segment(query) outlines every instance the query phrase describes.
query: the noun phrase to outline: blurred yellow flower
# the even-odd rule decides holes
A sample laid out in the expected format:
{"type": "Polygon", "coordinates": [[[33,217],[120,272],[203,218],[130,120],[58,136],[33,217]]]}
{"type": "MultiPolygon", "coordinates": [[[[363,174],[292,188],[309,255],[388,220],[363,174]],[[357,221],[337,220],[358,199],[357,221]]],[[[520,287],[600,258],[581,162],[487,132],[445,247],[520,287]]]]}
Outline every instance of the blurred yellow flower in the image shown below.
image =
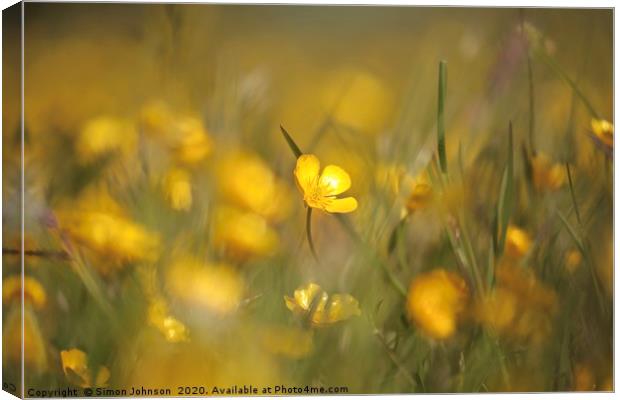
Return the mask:
{"type": "Polygon", "coordinates": [[[425,172],[423,172],[414,179],[411,186],[412,190],[406,202],[405,206],[408,212],[412,213],[417,210],[424,208],[430,204],[433,198],[433,192],[432,187],[425,172]]]}
{"type": "Polygon", "coordinates": [[[118,118],[104,116],[89,120],[82,128],[76,140],[75,147],[78,159],[81,163],[89,163],[94,161],[101,156],[113,152],[118,152],[125,156],[129,155],[135,149],[137,141],[137,135],[136,130],[132,122],[127,120],[118,118]]]}
{"type": "Polygon", "coordinates": [[[613,148],[613,140],[614,128],[613,124],[605,120],[601,119],[591,119],[591,126],[592,132],[598,140],[608,148],[610,149],[613,148]]]}
{"type": "Polygon", "coordinates": [[[139,115],[140,126],[147,135],[155,137],[163,137],[173,124],[174,117],[172,112],[166,103],[160,100],[154,100],[145,104],[141,109],[139,115]]]}
{"type": "Polygon", "coordinates": [[[584,364],[578,364],[574,366],[573,375],[573,381],[574,391],[592,391],[596,390],[596,380],[594,374],[589,366],[584,364]]]}
{"type": "Polygon", "coordinates": [[[544,190],[555,191],[562,187],[567,180],[564,166],[560,164],[551,162],[549,158],[544,154],[540,153],[533,157],[531,161],[533,180],[535,188],[539,191],[546,191],[544,190]]]}
{"type": "Polygon", "coordinates": [[[160,331],[168,342],[174,343],[188,341],[189,339],[189,331],[184,324],[172,316],[169,312],[168,306],[164,298],[159,296],[151,300],[147,313],[148,323],[160,331]]]}
{"type": "Polygon", "coordinates": [[[416,276],[410,285],[407,300],[407,307],[408,315],[425,334],[434,339],[442,340],[450,337],[455,333],[459,317],[464,311],[469,295],[466,283],[460,276],[452,272],[439,268],[416,276]]]}
{"type": "Polygon", "coordinates": [[[311,154],[303,154],[298,158],[294,172],[297,184],[303,195],[305,203],[310,207],[333,213],[346,213],[354,211],[358,205],[357,201],[354,197],[338,198],[336,196],[348,190],[352,184],[349,175],[340,167],[333,165],[327,165],[319,176],[320,163],[317,157],[311,154]]]}
{"type": "Polygon", "coordinates": [[[242,260],[257,256],[264,256],[273,252],[278,247],[278,235],[269,225],[267,221],[259,215],[249,212],[245,212],[234,207],[225,206],[221,206],[216,209],[214,219],[214,242],[216,246],[224,248],[227,254],[237,259],[242,260]]]}
{"type": "Polygon", "coordinates": [[[495,333],[510,338],[529,341],[535,344],[540,344],[546,339],[551,331],[551,319],[557,309],[557,297],[554,291],[539,282],[531,269],[514,266],[507,264],[500,264],[496,270],[496,288],[476,303],[474,315],[481,324],[495,333]]]}
{"type": "Polygon", "coordinates": [[[217,162],[217,185],[221,195],[226,201],[253,212],[271,220],[281,220],[289,214],[291,206],[291,196],[289,188],[278,178],[264,161],[257,155],[247,151],[236,150],[225,153],[217,162]]]}
{"type": "Polygon", "coordinates": [[[11,307],[3,323],[3,359],[10,362],[19,364],[23,360],[28,371],[31,370],[40,373],[46,370],[48,366],[47,352],[44,340],[39,326],[37,317],[29,306],[23,308],[23,331],[22,328],[22,311],[18,302],[15,305],[11,307]],[[23,338],[24,351],[22,355],[22,340],[23,338]]]}
{"type": "MultiPolygon", "coordinates": [[[[25,301],[29,302],[34,308],[39,309],[43,308],[45,306],[47,298],[46,291],[39,281],[29,276],[25,276],[23,282],[25,301]]],[[[21,303],[21,295],[22,281],[20,275],[14,275],[3,278],[2,287],[2,292],[3,304],[7,304],[14,301],[21,303]]]]}
{"type": "Polygon", "coordinates": [[[171,294],[188,304],[203,307],[218,315],[226,315],[235,311],[241,302],[244,291],[244,284],[238,272],[230,266],[225,264],[204,264],[192,257],[181,256],[169,267],[167,278],[167,287],[171,294]]]}
{"type": "Polygon", "coordinates": [[[169,204],[173,209],[186,211],[190,209],[192,204],[192,194],[191,181],[189,172],[181,168],[171,168],[164,177],[164,193],[169,204]]]}
{"type": "Polygon", "coordinates": [[[389,123],[394,110],[394,102],[393,95],[379,78],[372,74],[364,71],[345,69],[333,76],[324,91],[324,105],[327,110],[333,110],[332,116],[338,122],[358,132],[372,135],[380,133],[389,123]]]}
{"type": "MultiPolygon", "coordinates": [[[[149,231],[137,224],[121,216],[100,212],[77,212],[58,215],[62,230],[72,238],[106,259],[114,262],[115,266],[120,267],[124,262],[143,261],[154,261],[158,258],[160,241],[159,235],[149,231]]],[[[100,270],[105,274],[112,270],[106,267],[100,270]]]]}
{"type": "Polygon", "coordinates": [[[526,231],[520,228],[513,225],[509,225],[506,230],[505,249],[505,253],[507,257],[514,259],[518,259],[523,257],[530,249],[532,245],[532,240],[529,235],[526,231]]]}
{"type": "Polygon", "coordinates": [[[102,366],[98,369],[97,375],[93,377],[88,365],[87,353],[75,348],[67,350],[62,350],[60,353],[61,362],[63,371],[68,381],[75,385],[85,388],[94,387],[107,387],[110,376],[109,368],[102,366]]]}
{"type": "Polygon", "coordinates": [[[576,249],[571,249],[566,253],[565,258],[565,267],[568,272],[572,274],[578,269],[582,262],[582,255],[580,251],[576,249]]]}
{"type": "Polygon", "coordinates": [[[337,322],[346,320],[354,316],[361,315],[358,302],[354,297],[348,294],[334,294],[330,296],[318,285],[314,283],[310,283],[305,286],[298,288],[294,293],[294,297],[284,296],[285,303],[288,309],[292,311],[297,316],[305,318],[314,326],[326,326],[337,322]]]}
{"type": "Polygon", "coordinates": [[[299,359],[305,357],[312,351],[313,345],[313,331],[294,327],[278,326],[273,326],[264,328],[260,330],[260,338],[261,342],[269,352],[289,358],[294,359],[299,359]]]}
{"type": "Polygon", "coordinates": [[[205,159],[212,152],[213,144],[211,137],[208,134],[202,122],[199,118],[191,116],[181,116],[176,118],[173,124],[172,134],[169,138],[169,142],[175,156],[179,162],[189,165],[194,165],[205,159]]]}

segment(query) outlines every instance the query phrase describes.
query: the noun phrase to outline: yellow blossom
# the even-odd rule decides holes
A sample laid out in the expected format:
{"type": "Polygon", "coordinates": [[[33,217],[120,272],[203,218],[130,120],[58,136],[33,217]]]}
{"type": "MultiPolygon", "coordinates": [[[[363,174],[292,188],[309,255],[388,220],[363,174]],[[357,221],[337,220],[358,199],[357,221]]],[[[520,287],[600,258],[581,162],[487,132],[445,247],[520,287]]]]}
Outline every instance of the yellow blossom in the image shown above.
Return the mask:
{"type": "MultiPolygon", "coordinates": [[[[44,307],[46,303],[47,297],[45,289],[36,279],[29,276],[25,276],[23,281],[24,295],[25,300],[32,304],[35,309],[40,309],[44,307]]],[[[2,290],[3,303],[7,304],[12,301],[21,302],[21,293],[22,283],[21,276],[17,275],[13,275],[3,279],[2,290]]]]}
{"type": "Polygon", "coordinates": [[[169,140],[170,145],[178,161],[185,164],[193,165],[205,159],[212,151],[213,145],[212,140],[205,129],[203,123],[199,118],[192,116],[181,116],[175,119],[173,126],[172,134],[169,140]]]}
{"type": "MultiPolygon", "coordinates": [[[[141,261],[155,261],[158,257],[160,240],[158,235],[147,230],[141,226],[121,216],[100,212],[78,212],[61,215],[61,228],[73,239],[105,258],[114,261],[116,266],[121,266],[124,262],[141,261]]],[[[107,268],[100,272],[110,272],[107,268]]]]}
{"type": "Polygon", "coordinates": [[[567,252],[565,256],[565,267],[569,273],[574,273],[581,264],[582,262],[582,256],[580,250],[572,249],[567,252]]]}
{"type": "Polygon", "coordinates": [[[614,128],[613,124],[605,120],[601,119],[591,119],[591,128],[592,132],[597,139],[604,145],[609,149],[613,148],[613,140],[614,128]]]}
{"type": "Polygon", "coordinates": [[[299,359],[305,357],[312,351],[313,343],[313,335],[312,331],[294,327],[278,326],[263,328],[260,332],[260,338],[261,342],[266,348],[271,353],[293,359],[299,359]]]}
{"type": "Polygon", "coordinates": [[[187,304],[203,307],[217,315],[226,315],[235,311],[241,302],[244,291],[243,281],[235,269],[225,264],[204,264],[197,260],[189,257],[180,257],[170,266],[167,277],[167,287],[172,294],[187,304]]]}
{"type": "Polygon", "coordinates": [[[529,235],[526,231],[513,225],[509,225],[506,230],[505,249],[505,255],[513,259],[518,259],[524,256],[530,249],[532,244],[532,240],[529,235]]]}
{"type": "Polygon", "coordinates": [[[107,367],[101,366],[98,370],[96,376],[93,376],[88,365],[88,359],[86,353],[76,348],[73,348],[68,350],[62,350],[60,353],[61,362],[63,371],[69,382],[76,385],[84,388],[95,387],[107,387],[110,376],[110,373],[107,367]]]}
{"type": "Polygon", "coordinates": [[[496,288],[479,300],[475,306],[475,317],[481,324],[496,334],[513,339],[529,341],[535,344],[541,344],[551,331],[551,319],[557,309],[557,297],[555,293],[537,280],[532,270],[507,264],[500,264],[496,270],[496,288]]]}
{"type": "Polygon", "coordinates": [[[76,140],[75,147],[77,154],[78,160],[83,163],[88,163],[94,161],[101,156],[113,152],[119,152],[124,155],[129,155],[135,148],[137,140],[137,134],[134,126],[130,121],[118,118],[104,116],[89,120],[84,126],[80,132],[76,140]]]}
{"type": "Polygon", "coordinates": [[[229,255],[242,260],[248,258],[267,255],[273,252],[276,248],[278,244],[278,235],[269,225],[265,219],[259,215],[249,212],[245,212],[234,207],[222,206],[217,208],[215,213],[214,234],[214,241],[217,246],[225,249],[229,255]]]}
{"type": "Polygon", "coordinates": [[[217,162],[217,185],[220,193],[224,200],[260,215],[270,220],[281,220],[289,214],[291,204],[289,188],[278,178],[264,161],[257,155],[247,151],[236,150],[225,153],[217,162]]]}
{"type": "Polygon", "coordinates": [[[592,391],[596,390],[596,382],[595,377],[591,369],[588,365],[582,364],[578,364],[574,366],[573,377],[573,383],[575,391],[592,391]]]}
{"type": "Polygon", "coordinates": [[[308,285],[298,288],[294,293],[294,297],[284,296],[285,303],[288,309],[292,311],[295,315],[306,318],[313,326],[324,326],[349,319],[353,316],[357,316],[361,314],[358,302],[354,297],[348,294],[334,294],[330,296],[318,285],[314,283],[309,283],[308,285]]]}
{"type": "Polygon", "coordinates": [[[26,306],[23,311],[23,331],[22,328],[22,311],[18,302],[11,307],[3,324],[3,359],[10,362],[19,364],[23,360],[27,370],[31,370],[40,373],[47,369],[48,363],[46,346],[40,329],[37,317],[30,307],[26,306]],[[22,338],[23,340],[24,352],[21,351],[22,347],[22,338]]]}
{"type": "Polygon", "coordinates": [[[561,164],[553,163],[550,160],[545,154],[539,153],[531,159],[532,175],[535,188],[539,191],[546,191],[544,190],[555,191],[562,187],[566,181],[565,167],[561,164]]]}
{"type": "Polygon", "coordinates": [[[344,69],[335,74],[324,91],[323,101],[326,109],[331,110],[334,119],[339,123],[358,132],[373,135],[381,132],[389,122],[394,109],[394,102],[393,95],[378,77],[368,72],[348,69],[344,69]]]}
{"type": "Polygon", "coordinates": [[[340,167],[333,165],[326,166],[320,175],[320,163],[317,157],[311,154],[304,154],[298,158],[294,172],[297,184],[303,195],[305,203],[310,207],[333,213],[346,213],[354,211],[358,205],[356,199],[352,197],[338,198],[336,196],[348,190],[352,184],[349,175],[340,167]]]}
{"type": "Polygon", "coordinates": [[[189,172],[180,168],[173,168],[164,176],[164,191],[169,204],[173,209],[186,211],[190,209],[192,204],[192,192],[190,176],[189,172]]]}
{"type": "Polygon", "coordinates": [[[425,207],[433,200],[433,190],[426,173],[420,173],[414,180],[411,186],[412,190],[406,202],[406,210],[410,213],[425,207]]]}
{"type": "Polygon", "coordinates": [[[139,119],[140,125],[146,134],[155,137],[159,137],[164,136],[167,130],[173,125],[174,115],[165,102],[158,100],[154,100],[144,105],[140,111],[139,119]]]}
{"type": "Polygon", "coordinates": [[[161,297],[157,297],[151,300],[148,310],[148,315],[147,315],[149,324],[159,330],[164,336],[167,341],[173,343],[188,341],[189,339],[189,331],[184,324],[172,316],[169,312],[168,306],[165,300],[161,297]]]}
{"type": "Polygon", "coordinates": [[[458,320],[464,310],[468,297],[468,289],[464,280],[457,274],[440,268],[419,275],[411,282],[407,299],[407,307],[408,315],[425,334],[434,339],[442,340],[451,337],[456,331],[458,320]]]}

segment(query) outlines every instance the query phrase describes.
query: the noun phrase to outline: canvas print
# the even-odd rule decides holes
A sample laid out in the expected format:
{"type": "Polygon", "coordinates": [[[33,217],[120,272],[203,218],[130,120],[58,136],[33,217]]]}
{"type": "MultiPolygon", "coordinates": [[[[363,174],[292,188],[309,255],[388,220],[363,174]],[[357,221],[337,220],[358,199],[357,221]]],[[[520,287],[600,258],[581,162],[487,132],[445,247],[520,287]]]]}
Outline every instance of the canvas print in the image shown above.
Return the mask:
{"type": "Polygon", "coordinates": [[[613,9],[473,8],[459,7],[72,3],[25,3],[3,10],[2,258],[3,390],[20,397],[104,397],[613,391],[613,9]]]}

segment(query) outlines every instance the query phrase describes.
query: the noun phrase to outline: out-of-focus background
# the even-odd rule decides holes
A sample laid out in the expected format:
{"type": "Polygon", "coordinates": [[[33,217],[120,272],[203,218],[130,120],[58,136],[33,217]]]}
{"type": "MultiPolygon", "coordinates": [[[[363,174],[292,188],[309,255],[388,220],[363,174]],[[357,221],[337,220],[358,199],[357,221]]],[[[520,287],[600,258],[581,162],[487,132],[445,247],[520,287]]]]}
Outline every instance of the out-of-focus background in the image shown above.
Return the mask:
{"type": "MultiPolygon", "coordinates": [[[[26,388],[51,389],[68,385],[115,389],[142,386],[175,389],[179,386],[264,385],[343,387],[354,393],[612,390],[612,182],[613,169],[612,10],[383,7],[87,4],[25,4],[25,213],[24,260],[26,280],[20,285],[19,232],[19,103],[3,102],[3,326],[4,381],[20,380],[15,367],[19,361],[19,285],[25,290],[24,331],[26,388]],[[312,235],[318,260],[311,254],[306,231],[306,208],[294,178],[295,158],[280,132],[283,125],[304,153],[316,154],[322,167],[334,163],[349,173],[353,185],[343,196],[355,196],[360,207],[340,217],[317,209],[312,213],[312,235]],[[437,160],[438,64],[443,59],[448,67],[445,111],[447,171],[442,171],[437,160]]],[[[18,89],[19,70],[4,68],[5,94],[18,89]]]]}

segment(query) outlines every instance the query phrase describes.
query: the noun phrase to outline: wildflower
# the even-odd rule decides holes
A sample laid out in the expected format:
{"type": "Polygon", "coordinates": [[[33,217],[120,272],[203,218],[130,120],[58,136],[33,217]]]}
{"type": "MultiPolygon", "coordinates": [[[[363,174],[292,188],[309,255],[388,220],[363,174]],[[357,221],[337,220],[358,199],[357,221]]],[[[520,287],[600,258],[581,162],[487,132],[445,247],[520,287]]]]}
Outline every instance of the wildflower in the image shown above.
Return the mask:
{"type": "Polygon", "coordinates": [[[330,296],[318,285],[310,282],[307,286],[298,288],[294,293],[294,297],[284,296],[285,303],[288,309],[292,311],[295,315],[305,317],[314,326],[324,326],[349,319],[353,316],[357,316],[361,314],[358,302],[354,297],[348,294],[334,294],[330,296]]]}
{"type": "Polygon", "coordinates": [[[442,340],[451,337],[456,331],[458,319],[463,312],[468,298],[468,289],[464,280],[456,274],[440,268],[419,275],[411,282],[407,299],[407,309],[409,317],[418,325],[425,334],[434,339],[442,340]]]}
{"type": "Polygon", "coordinates": [[[157,297],[152,299],[148,309],[148,323],[160,331],[168,342],[174,343],[188,341],[189,339],[189,331],[184,324],[169,314],[168,306],[163,298],[164,297],[157,297]]]}
{"type": "Polygon", "coordinates": [[[22,328],[22,311],[20,306],[17,302],[9,311],[3,324],[3,359],[15,363],[21,363],[23,356],[23,361],[27,369],[40,373],[46,370],[48,366],[48,361],[45,343],[39,325],[37,317],[30,307],[26,306],[23,311],[23,331],[22,328]],[[23,338],[24,352],[21,351],[22,347],[22,340],[23,338]]]}
{"type": "Polygon", "coordinates": [[[217,315],[228,315],[235,311],[241,301],[244,292],[243,281],[237,272],[227,264],[204,264],[197,260],[189,257],[179,257],[170,267],[168,274],[168,288],[171,293],[184,302],[196,306],[203,307],[217,315]]]}
{"type": "Polygon", "coordinates": [[[192,116],[182,116],[175,119],[173,126],[171,137],[167,138],[175,156],[179,162],[189,165],[194,165],[207,157],[212,151],[213,145],[212,140],[205,129],[203,123],[199,118],[192,116]]]}
{"type": "Polygon", "coordinates": [[[546,191],[544,190],[555,191],[562,187],[566,181],[566,176],[564,167],[560,164],[552,163],[545,154],[539,153],[531,160],[532,174],[535,188],[539,191],[546,191]]]}
{"type": "Polygon", "coordinates": [[[146,134],[155,137],[159,137],[164,136],[166,131],[173,125],[174,118],[173,114],[166,103],[158,100],[154,100],[144,105],[140,111],[139,119],[140,125],[146,134]]]}
{"type": "Polygon", "coordinates": [[[270,220],[280,220],[286,217],[290,210],[290,193],[288,188],[273,172],[269,167],[258,155],[246,151],[236,150],[227,153],[217,161],[217,183],[220,193],[224,200],[237,206],[248,210],[270,220]]]}
{"type": "Polygon", "coordinates": [[[411,186],[412,191],[407,200],[405,205],[408,212],[412,213],[417,210],[424,208],[432,201],[433,197],[433,191],[429,181],[425,172],[419,175],[419,176],[415,178],[411,186]]]}
{"type": "Polygon", "coordinates": [[[513,225],[509,225],[506,231],[505,248],[505,252],[506,256],[513,259],[517,259],[521,258],[531,249],[532,241],[528,233],[524,230],[513,225]]]}
{"type": "Polygon", "coordinates": [[[582,256],[580,250],[572,249],[567,252],[565,256],[565,267],[569,273],[573,274],[582,263],[582,256]]]}
{"type": "Polygon", "coordinates": [[[613,124],[605,120],[601,119],[591,119],[591,129],[594,136],[597,140],[610,150],[613,148],[613,140],[614,128],[613,124]]]}
{"type": "Polygon", "coordinates": [[[92,119],[87,122],[79,133],[75,144],[78,160],[83,163],[89,163],[98,159],[99,157],[112,152],[119,152],[124,155],[130,154],[135,148],[137,140],[137,136],[135,128],[130,121],[118,118],[104,116],[92,119]]]}
{"type": "Polygon", "coordinates": [[[477,302],[474,313],[478,321],[492,332],[515,340],[530,341],[535,344],[541,344],[551,331],[551,319],[557,309],[557,297],[555,293],[537,280],[532,270],[502,263],[496,270],[496,288],[477,302]]]}
{"type": "Polygon", "coordinates": [[[190,175],[186,170],[179,168],[171,168],[164,178],[164,191],[169,204],[173,209],[186,211],[190,209],[192,204],[192,195],[190,175]]]}
{"type": "MultiPolygon", "coordinates": [[[[45,306],[47,297],[45,289],[38,280],[29,276],[25,276],[23,280],[24,294],[25,300],[32,304],[35,309],[40,309],[45,306]]],[[[16,300],[21,303],[21,296],[22,280],[20,275],[13,275],[3,279],[2,286],[3,303],[7,304],[11,301],[16,300]]]]}
{"type": "Polygon", "coordinates": [[[377,134],[387,125],[393,111],[394,96],[377,77],[365,71],[358,71],[344,70],[340,73],[336,74],[324,92],[324,104],[329,110],[333,109],[333,118],[341,124],[358,132],[369,134],[377,134]]]}
{"type": "MultiPolygon", "coordinates": [[[[141,226],[121,216],[108,213],[94,211],[90,212],[65,213],[60,216],[62,230],[75,240],[105,258],[114,261],[116,266],[122,266],[125,262],[142,261],[154,261],[158,258],[160,240],[158,235],[147,230],[141,226]]],[[[100,271],[104,274],[110,272],[109,268],[104,268],[100,271]]]]}
{"type": "Polygon", "coordinates": [[[303,154],[298,158],[294,172],[297,184],[303,195],[305,203],[310,207],[321,209],[327,212],[336,213],[346,213],[354,211],[357,207],[357,201],[354,197],[336,198],[336,196],[348,190],[352,184],[349,175],[340,167],[333,165],[327,165],[319,176],[320,163],[317,157],[311,154],[303,154]]]}
{"type": "Polygon", "coordinates": [[[102,365],[98,370],[96,376],[93,376],[89,368],[87,356],[84,352],[75,348],[67,350],[61,350],[60,355],[63,372],[67,378],[71,383],[84,388],[95,387],[107,387],[110,376],[110,372],[108,368],[102,365]]]}
{"type": "Polygon", "coordinates": [[[234,256],[239,259],[244,259],[259,256],[267,255],[274,251],[278,244],[278,235],[269,225],[265,219],[259,215],[251,212],[245,212],[234,207],[222,206],[216,210],[214,228],[214,241],[216,245],[225,249],[229,255],[234,256]]]}
{"type": "Polygon", "coordinates": [[[594,375],[591,369],[588,365],[582,364],[578,364],[574,367],[573,376],[573,383],[575,391],[592,391],[596,390],[596,380],[594,375]]]}
{"type": "Polygon", "coordinates": [[[313,335],[312,331],[294,327],[279,326],[281,327],[269,327],[265,328],[260,331],[260,338],[261,342],[269,352],[289,358],[294,359],[299,359],[305,357],[311,352],[313,345],[313,335]]]}

